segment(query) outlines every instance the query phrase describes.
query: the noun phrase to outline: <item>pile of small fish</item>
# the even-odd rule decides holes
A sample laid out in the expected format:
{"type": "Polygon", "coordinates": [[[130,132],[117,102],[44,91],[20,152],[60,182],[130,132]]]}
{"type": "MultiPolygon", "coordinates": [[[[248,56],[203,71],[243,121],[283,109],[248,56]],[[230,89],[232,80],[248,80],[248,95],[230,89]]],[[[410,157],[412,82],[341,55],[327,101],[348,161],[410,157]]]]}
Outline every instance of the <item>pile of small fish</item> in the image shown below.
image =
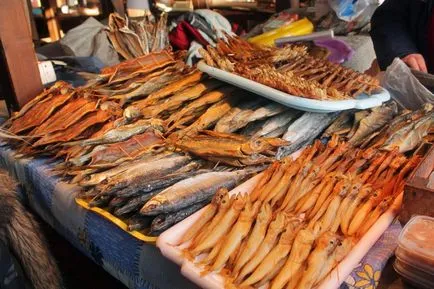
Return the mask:
{"type": "Polygon", "coordinates": [[[353,146],[362,148],[371,147],[390,151],[398,147],[400,152],[404,153],[415,150],[418,146],[422,146],[426,143],[434,143],[434,113],[432,104],[427,104],[421,109],[414,111],[404,110],[399,113],[395,102],[391,102],[369,110],[356,111],[348,111],[342,112],[328,128],[323,133],[322,138],[328,138],[334,134],[339,135],[341,139],[347,141],[353,146]]]}
{"type": "Polygon", "coordinates": [[[148,14],[141,20],[131,20],[127,17],[123,18],[118,13],[112,13],[109,17],[109,21],[107,34],[115,50],[125,59],[131,59],[145,55],[154,52],[159,52],[170,47],[168,36],[167,23],[167,14],[163,13],[159,21],[155,22],[153,15],[148,14]]]}
{"type": "Polygon", "coordinates": [[[282,48],[257,46],[237,37],[227,36],[226,39],[219,40],[215,48],[210,46],[200,51],[207,64],[244,77],[257,82],[296,96],[322,100],[339,100],[353,98],[363,93],[370,94],[378,92],[380,88],[378,80],[369,76],[330,62],[324,59],[315,57],[309,54],[306,46],[290,45],[282,48]]]}
{"type": "Polygon", "coordinates": [[[325,146],[318,140],[311,146],[307,147],[296,160],[287,157],[270,165],[258,179],[252,190],[246,193],[230,197],[227,190],[221,189],[206,208],[198,221],[189,228],[176,245],[183,245],[185,256],[202,268],[205,275],[211,272],[220,273],[226,279],[225,288],[256,288],[268,284],[267,288],[276,289],[286,288],[307,289],[313,288],[323,280],[343,259],[358,241],[390,206],[401,199],[404,186],[404,180],[420,161],[421,156],[417,155],[407,157],[396,148],[389,152],[370,147],[366,149],[353,148],[349,142],[341,142],[335,134],[325,146]]]}

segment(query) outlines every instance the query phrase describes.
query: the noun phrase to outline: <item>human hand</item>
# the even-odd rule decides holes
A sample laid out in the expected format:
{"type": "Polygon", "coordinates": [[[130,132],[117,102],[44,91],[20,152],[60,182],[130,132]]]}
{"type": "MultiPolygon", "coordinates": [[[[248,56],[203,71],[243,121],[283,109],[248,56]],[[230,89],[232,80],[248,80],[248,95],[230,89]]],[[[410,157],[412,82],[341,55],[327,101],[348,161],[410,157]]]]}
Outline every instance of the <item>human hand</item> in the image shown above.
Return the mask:
{"type": "Polygon", "coordinates": [[[427,69],[425,61],[422,55],[420,54],[410,54],[402,58],[403,62],[405,63],[411,68],[415,70],[427,73],[427,69]]]}

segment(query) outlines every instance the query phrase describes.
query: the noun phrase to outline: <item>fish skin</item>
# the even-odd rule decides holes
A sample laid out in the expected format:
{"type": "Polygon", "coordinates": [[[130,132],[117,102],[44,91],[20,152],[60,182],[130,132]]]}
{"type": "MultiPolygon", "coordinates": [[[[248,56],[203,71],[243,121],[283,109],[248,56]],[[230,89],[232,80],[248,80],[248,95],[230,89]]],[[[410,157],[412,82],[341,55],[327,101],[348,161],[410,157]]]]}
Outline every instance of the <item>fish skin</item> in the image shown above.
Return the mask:
{"type": "Polygon", "coordinates": [[[89,206],[92,207],[104,207],[108,205],[112,198],[111,196],[96,196],[89,202],[89,206]]]}
{"type": "Polygon", "coordinates": [[[137,231],[141,231],[150,227],[152,220],[152,218],[140,216],[141,215],[135,215],[131,217],[130,217],[127,222],[128,222],[128,231],[132,231],[136,230],[137,231]]]}
{"type": "Polygon", "coordinates": [[[131,213],[137,211],[139,211],[142,206],[153,197],[162,191],[164,189],[156,189],[156,190],[149,192],[140,192],[141,194],[130,198],[126,203],[119,207],[114,210],[114,215],[120,217],[131,213]]]}
{"type": "Polygon", "coordinates": [[[278,138],[282,136],[287,130],[287,126],[283,126],[283,127],[278,128],[270,132],[265,135],[264,136],[264,137],[269,138],[278,138]]]}
{"type": "Polygon", "coordinates": [[[253,134],[253,137],[258,137],[265,136],[278,129],[286,126],[293,120],[301,114],[297,111],[293,110],[288,110],[280,113],[266,120],[261,129],[253,134]]]}
{"type": "Polygon", "coordinates": [[[154,178],[158,178],[171,173],[175,171],[186,164],[191,161],[191,157],[187,156],[179,155],[174,155],[176,156],[171,156],[161,159],[154,160],[146,163],[142,163],[140,166],[127,169],[122,173],[108,178],[108,184],[104,188],[107,194],[109,194],[116,190],[124,188],[128,186],[136,181],[145,179],[150,180],[154,178]]]}
{"type": "Polygon", "coordinates": [[[166,189],[146,203],[141,210],[141,214],[150,216],[165,213],[173,212],[186,207],[192,204],[206,200],[210,200],[220,187],[225,187],[231,189],[251,175],[256,171],[252,170],[246,169],[230,172],[214,172],[206,173],[181,181],[166,189]]]}
{"type": "Polygon", "coordinates": [[[250,123],[240,131],[240,134],[244,136],[252,136],[262,129],[268,119],[263,119],[265,120],[261,120],[250,123]]]}
{"type": "Polygon", "coordinates": [[[312,143],[315,138],[332,122],[335,120],[338,115],[336,112],[332,113],[320,113],[306,112],[296,120],[288,127],[287,131],[282,138],[285,140],[290,142],[290,145],[279,148],[276,156],[279,159],[291,154],[308,144],[312,143]]]}
{"type": "Polygon", "coordinates": [[[236,130],[233,129],[236,124],[240,122],[244,122],[247,119],[254,113],[256,109],[260,108],[265,103],[263,99],[259,98],[246,102],[243,102],[239,105],[233,108],[231,112],[230,112],[216,124],[215,130],[218,132],[230,133],[236,130]]]}
{"type": "Polygon", "coordinates": [[[104,181],[111,176],[114,176],[123,172],[132,167],[137,167],[144,164],[145,163],[149,163],[150,159],[156,159],[164,157],[170,155],[166,152],[160,154],[150,157],[152,158],[143,158],[132,162],[126,163],[105,171],[99,173],[95,173],[89,176],[85,179],[81,180],[78,184],[83,187],[94,186],[99,184],[104,181]]]}
{"type": "Polygon", "coordinates": [[[154,105],[155,106],[145,107],[143,110],[143,115],[147,116],[150,115],[151,117],[156,116],[165,111],[169,111],[177,109],[185,102],[190,102],[198,98],[205,93],[213,90],[218,88],[224,84],[218,80],[211,79],[199,83],[191,87],[188,87],[181,91],[176,93],[163,103],[154,105]]]}
{"type": "Polygon", "coordinates": [[[207,172],[210,172],[210,170],[197,170],[196,171],[197,167],[187,171],[175,172],[168,175],[165,175],[159,178],[154,179],[150,181],[146,179],[141,179],[120,190],[115,190],[111,192],[105,192],[103,193],[109,195],[111,194],[116,196],[133,197],[159,189],[163,189],[168,187],[184,179],[195,176],[195,175],[207,172]]]}
{"type": "Polygon", "coordinates": [[[129,200],[128,198],[116,197],[115,197],[111,199],[107,206],[109,211],[115,210],[117,208],[122,206],[126,204],[129,200]]]}
{"type": "Polygon", "coordinates": [[[393,102],[388,105],[386,105],[379,107],[373,108],[371,113],[366,117],[361,120],[357,129],[353,136],[347,141],[354,146],[357,146],[361,144],[367,136],[376,131],[392,120],[397,113],[397,106],[395,102],[393,102]]]}
{"type": "Polygon", "coordinates": [[[91,139],[86,139],[81,141],[71,142],[68,144],[69,146],[78,144],[82,146],[91,145],[96,145],[114,143],[124,141],[135,135],[143,133],[149,129],[153,129],[161,132],[164,130],[164,126],[161,120],[155,119],[151,119],[149,120],[140,120],[134,123],[118,127],[106,132],[103,136],[91,139]]]}
{"type": "Polygon", "coordinates": [[[354,112],[350,110],[351,111],[347,111],[341,112],[334,122],[328,127],[322,135],[321,138],[330,137],[335,133],[342,130],[343,129],[351,129],[352,121],[351,122],[354,112]]]}
{"type": "Polygon", "coordinates": [[[153,221],[151,225],[150,235],[158,235],[170,227],[183,220],[194,213],[201,209],[209,203],[207,202],[199,202],[201,203],[194,204],[189,207],[180,210],[174,213],[170,213],[165,215],[158,215],[153,221]]]}

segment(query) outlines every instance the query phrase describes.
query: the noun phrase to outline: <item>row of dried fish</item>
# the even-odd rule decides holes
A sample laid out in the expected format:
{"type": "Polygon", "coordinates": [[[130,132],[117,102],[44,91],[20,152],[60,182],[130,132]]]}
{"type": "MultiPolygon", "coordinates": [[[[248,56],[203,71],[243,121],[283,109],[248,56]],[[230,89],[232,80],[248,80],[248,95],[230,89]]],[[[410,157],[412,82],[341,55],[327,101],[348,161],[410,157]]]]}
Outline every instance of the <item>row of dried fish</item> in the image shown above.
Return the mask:
{"type": "Polygon", "coordinates": [[[375,148],[379,148],[390,151],[397,147],[401,153],[415,150],[418,146],[422,146],[426,143],[432,143],[434,138],[434,114],[432,104],[427,104],[421,109],[414,111],[404,110],[399,113],[395,102],[391,102],[382,106],[368,110],[342,112],[330,126],[325,131],[321,137],[326,138],[334,134],[339,135],[341,139],[348,141],[353,146],[364,148],[370,147],[375,148]]]}
{"type": "Polygon", "coordinates": [[[308,54],[307,47],[292,45],[281,48],[271,48],[258,46],[236,37],[228,36],[227,39],[220,39],[215,48],[210,46],[200,51],[207,64],[242,76],[265,85],[272,87],[293,95],[322,100],[327,99],[338,100],[352,98],[364,93],[369,95],[378,92],[380,88],[378,80],[369,76],[330,62],[321,58],[316,58],[308,54]]]}
{"type": "Polygon", "coordinates": [[[154,52],[158,52],[167,48],[170,46],[168,37],[167,22],[167,14],[163,13],[159,20],[155,21],[154,17],[150,13],[146,15],[140,20],[131,20],[127,17],[123,18],[118,13],[112,13],[109,17],[108,29],[107,34],[115,50],[125,59],[131,59],[154,52]]]}
{"type": "Polygon", "coordinates": [[[92,186],[91,190],[83,193],[81,197],[86,198],[93,197],[89,205],[105,208],[114,215],[134,224],[130,229],[146,230],[150,225],[150,234],[156,235],[208,204],[218,188],[222,186],[233,188],[257,172],[261,171],[263,167],[253,167],[237,170],[226,167],[213,167],[201,160],[193,159],[187,155],[167,152],[163,153],[122,165],[106,171],[94,174],[88,179],[82,181],[81,186],[92,186]]]}
{"type": "Polygon", "coordinates": [[[259,287],[266,284],[273,289],[287,288],[308,289],[317,285],[336,267],[358,241],[378,219],[402,194],[405,178],[419,162],[421,157],[417,155],[409,158],[399,152],[397,148],[390,152],[378,150],[374,148],[356,149],[346,142],[339,142],[336,135],[324,146],[319,140],[304,150],[296,160],[288,157],[269,166],[258,179],[256,184],[246,195],[228,196],[228,190],[221,190],[205,210],[198,221],[190,227],[178,243],[185,249],[185,255],[203,269],[204,273],[217,272],[225,276],[227,288],[240,288],[259,287]]]}

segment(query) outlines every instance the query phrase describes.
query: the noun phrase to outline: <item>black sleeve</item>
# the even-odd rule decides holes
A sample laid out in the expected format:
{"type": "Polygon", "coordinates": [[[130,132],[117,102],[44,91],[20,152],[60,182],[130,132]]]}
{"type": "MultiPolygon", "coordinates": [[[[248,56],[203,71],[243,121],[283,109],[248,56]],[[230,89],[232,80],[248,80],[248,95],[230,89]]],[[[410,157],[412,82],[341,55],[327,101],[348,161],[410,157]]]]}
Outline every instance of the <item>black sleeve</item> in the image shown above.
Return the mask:
{"type": "Polygon", "coordinates": [[[404,56],[413,53],[419,53],[417,49],[412,36],[409,30],[410,8],[411,2],[414,0],[387,0],[379,7],[378,7],[371,19],[371,29],[370,33],[372,38],[378,62],[381,69],[384,70],[391,64],[394,58],[404,56]]]}

